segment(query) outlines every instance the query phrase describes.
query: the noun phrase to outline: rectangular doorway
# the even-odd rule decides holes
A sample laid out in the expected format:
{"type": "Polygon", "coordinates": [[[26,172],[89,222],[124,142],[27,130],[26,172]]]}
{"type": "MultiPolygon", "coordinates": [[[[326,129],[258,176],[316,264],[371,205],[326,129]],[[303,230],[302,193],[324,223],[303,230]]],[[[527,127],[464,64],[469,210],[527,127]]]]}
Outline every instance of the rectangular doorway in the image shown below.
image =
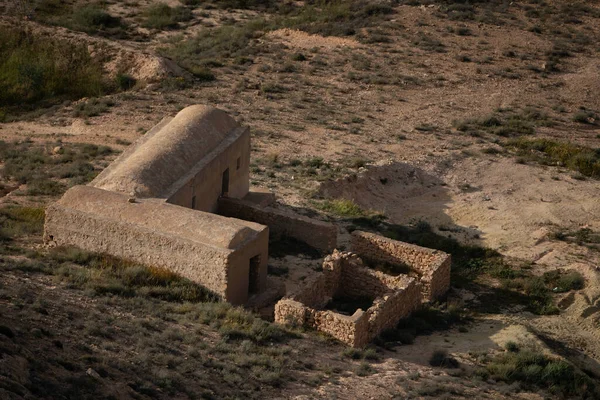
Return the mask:
{"type": "Polygon", "coordinates": [[[222,185],[221,196],[226,196],[228,195],[229,187],[229,168],[228,168],[223,172],[222,179],[222,185]]]}
{"type": "Polygon", "coordinates": [[[248,291],[248,295],[250,296],[259,292],[259,279],[260,259],[260,255],[252,257],[249,261],[249,272],[248,291]]]}

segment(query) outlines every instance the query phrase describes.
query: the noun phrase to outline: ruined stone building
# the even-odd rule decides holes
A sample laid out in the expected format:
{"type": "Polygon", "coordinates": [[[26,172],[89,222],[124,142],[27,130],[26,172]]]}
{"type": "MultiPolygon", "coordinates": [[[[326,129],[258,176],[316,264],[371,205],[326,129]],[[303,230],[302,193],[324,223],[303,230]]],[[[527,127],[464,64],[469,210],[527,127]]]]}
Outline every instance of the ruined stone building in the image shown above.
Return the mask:
{"type": "Polygon", "coordinates": [[[395,328],[399,321],[421,307],[422,303],[431,302],[441,299],[449,289],[451,261],[450,255],[443,252],[401,242],[370,233],[358,231],[353,231],[351,241],[352,252],[340,252],[336,250],[324,259],[322,272],[314,276],[295,292],[290,293],[275,305],[275,322],[308,327],[324,332],[353,347],[362,347],[386,330],[395,328]],[[368,300],[367,305],[352,310],[350,314],[343,313],[330,306],[335,299],[344,298],[368,300]],[[401,268],[404,272],[393,274],[383,272],[367,266],[363,259],[371,264],[384,263],[401,268]]]}

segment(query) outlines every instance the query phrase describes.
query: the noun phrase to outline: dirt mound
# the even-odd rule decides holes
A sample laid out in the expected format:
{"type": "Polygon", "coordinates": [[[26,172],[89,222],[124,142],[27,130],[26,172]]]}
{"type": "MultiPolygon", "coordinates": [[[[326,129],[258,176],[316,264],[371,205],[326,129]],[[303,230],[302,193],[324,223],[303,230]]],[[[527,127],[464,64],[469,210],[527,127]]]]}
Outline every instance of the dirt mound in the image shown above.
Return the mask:
{"type": "Polygon", "coordinates": [[[8,25],[27,29],[38,35],[79,44],[86,44],[91,56],[98,62],[102,64],[108,78],[113,79],[119,74],[127,74],[140,83],[153,83],[170,76],[191,78],[190,74],[181,68],[177,64],[170,60],[149,52],[140,50],[126,42],[110,40],[98,37],[94,37],[78,32],[59,27],[47,27],[31,21],[2,21],[8,25]]]}
{"type": "Polygon", "coordinates": [[[285,28],[270,32],[265,36],[272,40],[278,40],[291,47],[306,49],[318,48],[331,49],[339,47],[355,48],[360,46],[359,42],[353,39],[336,37],[325,37],[318,35],[310,34],[302,31],[285,28]]]}

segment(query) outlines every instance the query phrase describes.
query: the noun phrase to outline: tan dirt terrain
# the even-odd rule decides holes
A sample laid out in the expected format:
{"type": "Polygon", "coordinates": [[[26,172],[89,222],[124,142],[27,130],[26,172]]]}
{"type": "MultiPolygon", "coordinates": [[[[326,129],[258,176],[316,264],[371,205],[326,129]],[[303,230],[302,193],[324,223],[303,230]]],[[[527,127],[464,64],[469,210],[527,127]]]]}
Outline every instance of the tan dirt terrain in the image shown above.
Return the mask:
{"type": "MultiPolygon", "coordinates": [[[[586,1],[589,10],[571,14],[563,12],[569,1],[533,1],[474,3],[475,15],[459,14],[442,1],[393,1],[390,14],[347,35],[330,34],[314,16],[312,24],[283,24],[271,9],[195,6],[172,0],[170,7],[189,5],[191,18],[166,29],[145,28],[143,11],[151,2],[107,1],[109,13],[121,17],[128,30],[125,38],[102,37],[5,14],[0,18],[2,25],[26,27],[35,33],[87,44],[111,81],[120,72],[136,79],[135,87],[98,96],[111,104],[95,116],[76,112],[92,99],[64,100],[36,112],[12,113],[0,126],[1,142],[30,141],[52,152],[52,147],[86,143],[122,150],[163,118],[191,104],[207,104],[221,108],[252,129],[251,184],[275,191],[281,204],[340,225],[340,247],[347,246],[347,230],[356,221],[321,207],[327,200],[348,199],[367,214],[382,213],[387,224],[415,226],[424,220],[436,234],[457,239],[461,244],[491,248],[516,265],[526,264],[534,277],[556,269],[579,272],[585,279],[584,288],[551,295],[560,312],[553,315],[535,315],[524,304],[510,305],[495,313],[484,310],[502,283],[494,278],[477,288],[455,285],[447,301],[471,314],[465,329],[454,327],[415,338],[414,344],[377,349],[378,359],[371,362],[343,356],[344,347],[308,331],[282,345],[277,372],[294,378],[277,384],[265,379],[239,397],[312,399],[447,398],[506,398],[541,399],[556,395],[539,388],[477,376],[485,355],[501,354],[507,342],[517,342],[569,361],[597,382],[600,378],[600,245],[562,238],[557,233],[581,231],[600,232],[600,181],[557,161],[541,162],[537,150],[518,151],[509,141],[546,139],[593,149],[600,159],[600,5],[586,1]],[[217,54],[214,43],[195,65],[180,44],[199,39],[195,35],[223,27],[231,32],[210,37],[240,39],[217,54]],[[443,348],[460,362],[460,369],[435,368],[428,363],[432,353],[443,348]],[[247,33],[236,33],[259,17],[273,23],[247,33]],[[210,68],[215,80],[200,78],[191,65],[210,68]],[[552,59],[558,46],[569,54],[552,59]],[[498,133],[510,121],[512,132],[498,133]],[[589,112],[587,121],[576,118],[581,112],[589,112]],[[481,123],[492,116],[501,122],[481,123]]],[[[80,286],[71,287],[59,278],[6,267],[0,278],[0,325],[12,326],[21,342],[7,340],[0,361],[0,393],[15,398],[52,398],[27,389],[37,381],[25,352],[55,354],[59,349],[35,340],[48,336],[38,328],[45,326],[71,355],[60,356],[78,367],[48,362],[57,383],[77,374],[89,378],[79,367],[102,354],[105,370],[98,379],[106,398],[235,398],[240,382],[220,363],[220,329],[182,316],[168,307],[135,306],[136,299],[92,295],[80,286]],[[171,328],[207,346],[182,341],[179,347],[155,344],[176,340],[163,333],[171,328]],[[159,377],[158,390],[140,390],[135,374],[159,377]],[[94,318],[116,326],[111,334],[90,334],[94,318]],[[170,357],[185,358],[184,371],[174,379],[170,357]],[[169,379],[188,388],[181,391],[163,383],[169,379]],[[205,358],[194,365],[192,347],[205,358]],[[162,333],[143,324],[144,319],[157,324],[162,333]],[[142,330],[144,338],[129,338],[142,330]],[[219,382],[221,394],[209,382],[219,382]]],[[[320,260],[305,254],[273,257],[269,264],[291,291],[319,268],[320,260]]],[[[58,197],[25,195],[27,186],[0,173],[0,206],[44,206],[58,197]]],[[[25,249],[42,249],[39,237],[33,235],[18,239],[25,249]]],[[[30,256],[24,252],[0,256],[7,265],[30,256]]],[[[111,161],[109,156],[93,164],[97,171],[111,161]]],[[[245,343],[232,352],[245,353],[245,343]]],[[[241,360],[222,362],[241,366],[241,360]]],[[[60,398],[78,398],[75,392],[60,398]]]]}

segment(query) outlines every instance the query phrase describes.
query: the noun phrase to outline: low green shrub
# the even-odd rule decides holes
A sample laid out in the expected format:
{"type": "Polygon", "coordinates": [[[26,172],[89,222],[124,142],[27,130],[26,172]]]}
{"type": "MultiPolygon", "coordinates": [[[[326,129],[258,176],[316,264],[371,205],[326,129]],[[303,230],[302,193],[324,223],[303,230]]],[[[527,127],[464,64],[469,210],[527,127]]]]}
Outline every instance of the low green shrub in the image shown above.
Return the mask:
{"type": "Polygon", "coordinates": [[[553,393],[560,394],[564,396],[575,396],[583,398],[597,398],[600,394],[599,388],[593,380],[566,361],[548,356],[530,349],[518,350],[518,344],[516,349],[496,356],[485,366],[483,373],[493,379],[508,382],[521,382],[525,384],[548,390],[553,393]]]}
{"type": "Polygon", "coordinates": [[[316,204],[318,208],[324,211],[343,217],[357,217],[364,216],[368,213],[364,210],[352,200],[342,199],[332,199],[330,200],[325,200],[322,202],[316,204]]]}
{"type": "Polygon", "coordinates": [[[101,64],[93,60],[85,44],[78,44],[49,37],[40,37],[27,30],[11,27],[0,27],[0,110],[9,113],[18,109],[23,110],[37,103],[44,102],[56,102],[60,100],[99,96],[110,90],[110,86],[103,78],[101,64]]]}
{"type": "Polygon", "coordinates": [[[192,17],[191,11],[187,8],[182,6],[175,7],[171,7],[167,4],[162,2],[158,2],[152,4],[146,8],[143,14],[144,18],[142,25],[147,28],[162,30],[177,27],[179,22],[189,21],[192,17]]]}
{"type": "Polygon", "coordinates": [[[457,360],[448,354],[446,350],[435,350],[432,354],[429,359],[429,364],[434,367],[453,368],[458,368],[459,364],[457,360]]]}
{"type": "Polygon", "coordinates": [[[545,139],[531,139],[519,138],[507,142],[505,146],[515,149],[520,157],[546,165],[555,165],[559,164],[578,172],[585,176],[600,179],[600,149],[594,149],[587,147],[545,139]]]}

